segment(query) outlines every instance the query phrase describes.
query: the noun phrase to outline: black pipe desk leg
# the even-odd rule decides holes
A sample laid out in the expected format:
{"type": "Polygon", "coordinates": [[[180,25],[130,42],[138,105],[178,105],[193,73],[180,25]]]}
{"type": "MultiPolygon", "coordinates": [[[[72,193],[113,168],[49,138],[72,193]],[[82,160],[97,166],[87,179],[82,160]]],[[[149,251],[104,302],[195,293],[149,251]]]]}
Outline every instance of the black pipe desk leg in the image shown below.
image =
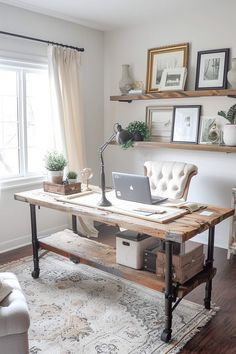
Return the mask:
{"type": "Polygon", "coordinates": [[[173,245],[171,241],[165,241],[166,266],[165,277],[165,328],[162,333],[161,337],[162,341],[166,342],[166,343],[170,341],[171,339],[172,327],[172,308],[173,296],[172,275],[172,259],[173,245]]]}
{"type": "MultiPolygon", "coordinates": [[[[214,258],[213,259],[214,253],[214,242],[215,228],[214,226],[209,229],[208,238],[208,250],[206,264],[207,269],[211,269],[213,268],[213,264],[214,258]]],[[[210,309],[211,307],[211,303],[212,283],[212,279],[211,279],[206,282],[205,290],[205,294],[204,303],[206,309],[210,309]]]]}
{"type": "Polygon", "coordinates": [[[35,205],[31,204],[30,203],[30,207],[31,225],[32,242],[33,254],[33,259],[34,269],[31,274],[33,278],[38,278],[39,276],[40,271],[39,266],[39,260],[38,253],[39,245],[37,235],[36,215],[35,205]]]}
{"type": "Polygon", "coordinates": [[[72,215],[72,231],[75,233],[79,232],[77,230],[77,216],[76,215],[72,215]]]}

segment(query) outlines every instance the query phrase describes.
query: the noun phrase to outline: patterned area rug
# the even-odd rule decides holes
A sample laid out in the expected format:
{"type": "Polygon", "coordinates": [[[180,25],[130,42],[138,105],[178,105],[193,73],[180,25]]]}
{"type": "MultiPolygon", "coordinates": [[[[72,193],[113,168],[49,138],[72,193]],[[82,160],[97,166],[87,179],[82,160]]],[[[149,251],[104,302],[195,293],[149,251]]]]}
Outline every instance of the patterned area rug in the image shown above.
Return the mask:
{"type": "Polygon", "coordinates": [[[35,280],[31,277],[32,261],[30,257],[2,266],[0,271],[10,271],[16,274],[26,296],[30,311],[31,323],[29,334],[30,344],[30,353],[39,354],[136,354],[177,353],[184,345],[214,314],[213,310],[207,311],[200,305],[183,300],[174,311],[173,322],[173,334],[171,343],[167,344],[163,343],[160,338],[164,322],[164,307],[163,294],[157,292],[129,282],[85,265],[75,264],[64,258],[53,254],[47,254],[40,261],[41,277],[35,280]]]}

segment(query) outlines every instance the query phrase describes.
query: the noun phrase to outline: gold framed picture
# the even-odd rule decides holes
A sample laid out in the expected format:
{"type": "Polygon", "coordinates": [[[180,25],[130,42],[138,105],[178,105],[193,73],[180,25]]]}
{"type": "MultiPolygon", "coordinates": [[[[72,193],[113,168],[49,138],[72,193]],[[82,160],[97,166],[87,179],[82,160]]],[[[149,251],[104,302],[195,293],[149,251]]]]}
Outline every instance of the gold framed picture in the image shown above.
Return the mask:
{"type": "Polygon", "coordinates": [[[160,83],[163,71],[168,68],[187,67],[188,63],[189,44],[187,43],[180,44],[150,49],[148,50],[147,63],[147,74],[146,89],[147,93],[157,92],[160,88],[160,83]]]}

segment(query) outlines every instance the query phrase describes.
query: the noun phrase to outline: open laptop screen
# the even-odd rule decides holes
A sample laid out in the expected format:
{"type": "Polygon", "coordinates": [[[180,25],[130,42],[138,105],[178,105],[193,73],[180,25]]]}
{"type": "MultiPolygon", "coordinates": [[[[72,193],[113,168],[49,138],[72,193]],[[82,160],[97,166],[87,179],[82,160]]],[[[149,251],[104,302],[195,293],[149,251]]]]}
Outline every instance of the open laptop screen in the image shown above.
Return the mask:
{"type": "Polygon", "coordinates": [[[146,204],[150,204],[159,203],[167,199],[162,197],[152,197],[150,188],[149,179],[147,176],[132,174],[123,173],[117,172],[112,172],[113,184],[115,191],[116,197],[120,199],[125,200],[137,202],[146,204]]]}

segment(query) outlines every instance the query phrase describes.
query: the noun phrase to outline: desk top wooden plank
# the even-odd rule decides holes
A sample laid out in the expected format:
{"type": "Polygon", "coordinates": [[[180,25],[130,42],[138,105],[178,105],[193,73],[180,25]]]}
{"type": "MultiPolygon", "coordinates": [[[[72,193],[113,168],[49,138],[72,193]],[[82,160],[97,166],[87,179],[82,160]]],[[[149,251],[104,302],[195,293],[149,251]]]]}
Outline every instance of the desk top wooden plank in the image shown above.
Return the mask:
{"type": "Polygon", "coordinates": [[[180,243],[185,241],[217,224],[234,214],[234,209],[228,208],[222,208],[209,205],[204,211],[209,211],[213,213],[208,216],[203,215],[201,210],[184,216],[164,224],[146,220],[109,211],[109,207],[105,210],[101,210],[95,207],[88,207],[80,205],[76,205],[56,200],[59,197],[55,194],[45,192],[41,189],[39,189],[15,194],[15,199],[21,201],[36,205],[69,213],[73,215],[88,216],[93,218],[94,220],[110,224],[118,225],[121,227],[132,230],[145,233],[155,237],[172,240],[180,243]]]}

